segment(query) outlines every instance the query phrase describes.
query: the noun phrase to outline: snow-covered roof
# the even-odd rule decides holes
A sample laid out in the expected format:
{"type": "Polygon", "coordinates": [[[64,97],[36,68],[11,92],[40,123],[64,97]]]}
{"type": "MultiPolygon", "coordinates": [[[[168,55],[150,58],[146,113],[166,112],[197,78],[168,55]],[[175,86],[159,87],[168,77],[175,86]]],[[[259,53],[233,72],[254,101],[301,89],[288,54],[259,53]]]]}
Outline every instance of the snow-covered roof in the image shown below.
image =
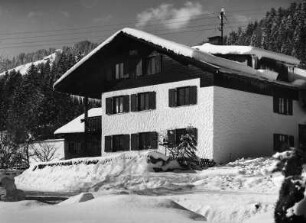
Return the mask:
{"type": "MultiPolygon", "coordinates": [[[[236,74],[241,76],[245,76],[267,81],[290,87],[294,87],[293,84],[282,82],[268,78],[269,75],[262,75],[264,74],[244,64],[234,61],[215,56],[211,53],[214,51],[204,52],[204,46],[191,47],[168,40],[162,38],[146,32],[130,28],[125,28],[118,31],[103,42],[71,68],[55,82],[54,87],[57,90],[67,92],[67,87],[61,87],[70,83],[66,77],[73,75],[76,70],[90,58],[114,40],[117,36],[122,35],[147,43],[161,50],[188,58],[201,63],[213,69],[219,70],[222,72],[236,74]]],[[[250,53],[255,52],[259,54],[257,55],[277,58],[291,64],[298,64],[300,61],[293,57],[267,51],[252,47],[238,47],[235,51],[233,46],[228,46],[231,48],[227,48],[227,53],[231,52],[242,53],[250,53]]],[[[220,52],[226,53],[226,50],[222,51],[220,47],[220,52]]]]}
{"type": "Polygon", "coordinates": [[[162,38],[146,32],[130,28],[123,28],[115,33],[104,41],[87,55],[80,60],[79,62],[72,67],[63,75],[55,82],[54,86],[55,86],[63,80],[73,72],[91,57],[97,53],[99,51],[105,46],[111,42],[114,38],[120,34],[123,34],[134,37],[138,39],[141,39],[147,42],[149,42],[173,52],[176,54],[182,55],[186,57],[192,58],[193,56],[194,49],[188,46],[171,41],[162,38]]]}
{"type": "Polygon", "coordinates": [[[229,54],[250,55],[255,55],[259,58],[268,58],[284,62],[290,64],[294,65],[298,65],[300,62],[297,58],[283,54],[270,51],[269,51],[255,47],[249,46],[227,45],[214,45],[209,43],[205,43],[205,44],[198,46],[194,46],[193,48],[197,49],[203,52],[213,54],[224,54],[222,55],[229,54]]]}
{"type": "MultiPolygon", "coordinates": [[[[55,53],[53,53],[47,56],[40,60],[38,60],[34,62],[27,63],[8,70],[8,72],[10,72],[14,70],[17,72],[20,72],[21,75],[23,75],[27,74],[28,70],[33,63],[36,66],[40,64],[45,63],[48,61],[52,64],[54,61],[56,57],[56,52],[62,52],[61,51],[60,49],[57,49],[55,53]]],[[[0,76],[5,74],[6,72],[7,71],[0,73],[0,76]]]]}
{"type": "MultiPolygon", "coordinates": [[[[81,133],[85,131],[84,126],[84,122],[82,122],[82,119],[84,119],[84,114],[82,114],[68,123],[58,129],[54,132],[54,134],[58,134],[73,133],[81,133]]],[[[95,108],[88,110],[88,117],[92,117],[101,116],[102,114],[102,109],[101,107],[99,108],[95,108]]]]}

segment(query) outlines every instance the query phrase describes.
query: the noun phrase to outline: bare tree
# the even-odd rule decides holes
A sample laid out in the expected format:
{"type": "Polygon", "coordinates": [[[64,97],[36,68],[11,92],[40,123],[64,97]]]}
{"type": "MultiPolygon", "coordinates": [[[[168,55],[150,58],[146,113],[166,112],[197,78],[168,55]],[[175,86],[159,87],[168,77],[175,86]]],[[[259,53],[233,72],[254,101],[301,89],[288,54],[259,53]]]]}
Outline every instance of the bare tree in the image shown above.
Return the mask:
{"type": "Polygon", "coordinates": [[[50,144],[46,143],[39,142],[38,145],[39,146],[36,146],[33,144],[30,145],[29,152],[29,156],[35,160],[37,162],[45,162],[52,161],[55,157],[56,159],[56,147],[50,144]]]}

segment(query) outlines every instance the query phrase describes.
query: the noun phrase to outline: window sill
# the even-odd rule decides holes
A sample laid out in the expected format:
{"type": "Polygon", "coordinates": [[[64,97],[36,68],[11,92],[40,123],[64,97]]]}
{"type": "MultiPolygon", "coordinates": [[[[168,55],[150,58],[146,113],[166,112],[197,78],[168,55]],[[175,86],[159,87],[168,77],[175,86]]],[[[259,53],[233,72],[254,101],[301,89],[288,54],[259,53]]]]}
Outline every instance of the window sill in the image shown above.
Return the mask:
{"type": "Polygon", "coordinates": [[[293,114],[287,114],[274,112],[274,114],[285,116],[293,116],[293,114]]]}
{"type": "Polygon", "coordinates": [[[131,111],[131,113],[136,113],[149,112],[157,110],[155,109],[150,109],[146,110],[136,111],[131,111]]]}
{"type": "Polygon", "coordinates": [[[179,108],[192,106],[199,105],[197,104],[189,104],[187,105],[172,106],[174,107],[167,106],[170,108],[179,108]]]}
{"type": "Polygon", "coordinates": [[[121,115],[129,113],[130,112],[122,112],[118,113],[110,114],[105,114],[110,116],[117,115],[121,115]]]}

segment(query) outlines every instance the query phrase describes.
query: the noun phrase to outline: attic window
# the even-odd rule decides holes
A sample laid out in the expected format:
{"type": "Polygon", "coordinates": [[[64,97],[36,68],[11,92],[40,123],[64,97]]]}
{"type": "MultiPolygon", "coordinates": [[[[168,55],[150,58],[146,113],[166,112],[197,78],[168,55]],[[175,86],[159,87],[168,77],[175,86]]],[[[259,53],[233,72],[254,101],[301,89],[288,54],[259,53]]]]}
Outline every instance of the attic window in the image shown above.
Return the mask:
{"type": "Polygon", "coordinates": [[[115,65],[115,79],[124,79],[129,78],[129,75],[127,67],[127,63],[124,63],[122,62],[115,65]]]}
{"type": "Polygon", "coordinates": [[[145,58],[144,62],[145,68],[145,74],[148,75],[156,74],[161,72],[161,68],[162,60],[161,55],[155,55],[145,58]]]}

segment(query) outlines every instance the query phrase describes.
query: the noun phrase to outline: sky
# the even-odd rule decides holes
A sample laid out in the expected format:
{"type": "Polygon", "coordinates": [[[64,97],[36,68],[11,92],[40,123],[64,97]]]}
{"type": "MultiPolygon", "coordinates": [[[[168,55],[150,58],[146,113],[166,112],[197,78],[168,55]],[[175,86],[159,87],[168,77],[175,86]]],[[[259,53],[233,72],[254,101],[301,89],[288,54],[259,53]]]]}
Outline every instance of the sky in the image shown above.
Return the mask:
{"type": "Polygon", "coordinates": [[[22,52],[30,52],[51,47],[58,48],[65,46],[70,46],[79,41],[86,40],[100,43],[115,32],[124,27],[130,27],[140,29],[183,44],[194,45],[204,40],[211,36],[220,35],[219,26],[219,14],[222,7],[225,11],[225,33],[236,30],[239,26],[244,27],[248,22],[261,19],[272,8],[287,7],[293,2],[299,2],[303,0],[149,0],[32,0],[0,0],[0,57],[10,58],[22,52]]]}

